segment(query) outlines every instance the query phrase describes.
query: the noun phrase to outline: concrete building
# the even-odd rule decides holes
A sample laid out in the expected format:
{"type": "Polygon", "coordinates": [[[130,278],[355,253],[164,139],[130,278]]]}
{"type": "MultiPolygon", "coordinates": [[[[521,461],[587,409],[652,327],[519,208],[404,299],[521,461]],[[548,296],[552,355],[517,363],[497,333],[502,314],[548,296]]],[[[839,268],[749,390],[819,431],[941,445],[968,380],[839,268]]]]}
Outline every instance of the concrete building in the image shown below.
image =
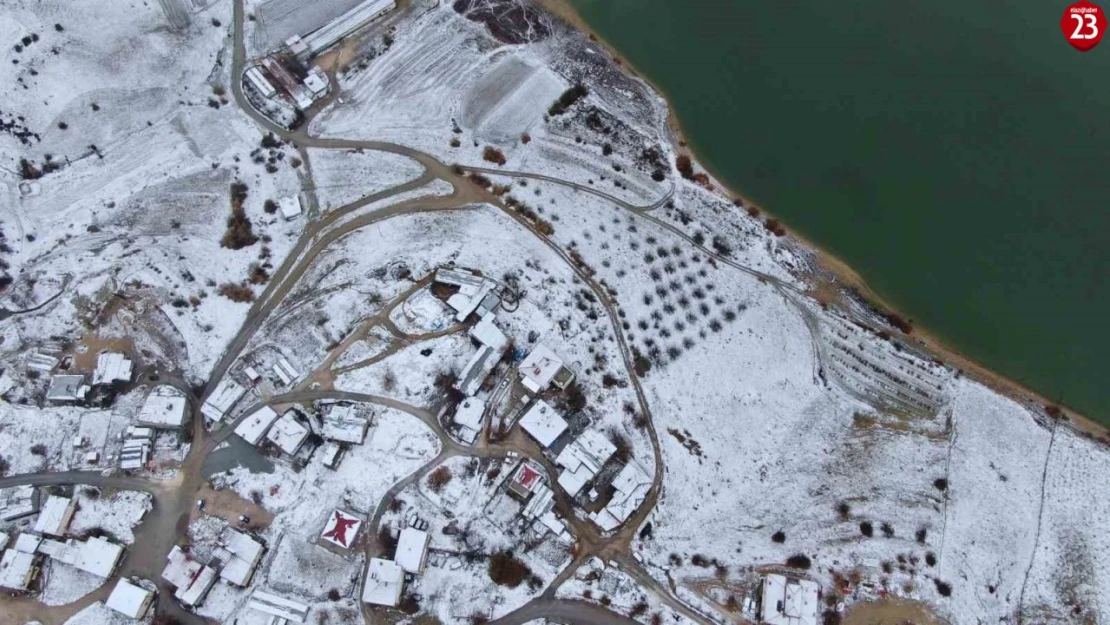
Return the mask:
{"type": "Polygon", "coordinates": [[[123,353],[106,351],[99,354],[94,372],[92,384],[96,386],[130,382],[133,374],[133,364],[131,360],[126,358],[123,353]]]}
{"type": "Polygon", "coordinates": [[[246,389],[229,376],[222,380],[204,402],[201,409],[202,414],[208,419],[214,422],[220,422],[246,392],[246,389]]]}
{"type": "Polygon", "coordinates": [[[167,565],[163,571],[161,578],[176,588],[174,596],[185,606],[192,607],[200,604],[217,580],[217,574],[215,570],[196,561],[179,546],[175,546],[167,557],[167,565]]]}
{"type": "Polygon", "coordinates": [[[403,588],[404,576],[404,570],[396,563],[392,561],[378,558],[372,558],[369,564],[361,600],[366,603],[390,607],[396,607],[400,601],[403,588]]]}
{"type": "Polygon", "coordinates": [[[10,521],[33,515],[37,510],[34,493],[34,486],[25,485],[0,489],[0,521],[10,521]]]}
{"type": "Polygon", "coordinates": [[[188,403],[184,393],[171,386],[165,385],[155,387],[147,397],[135,420],[138,425],[154,428],[178,429],[184,426],[188,415],[188,403]]]}
{"type": "Polygon", "coordinates": [[[256,589],[246,605],[252,609],[272,616],[271,623],[304,623],[307,619],[310,609],[308,605],[265,592],[256,589]]]}
{"type": "Polygon", "coordinates": [[[38,574],[37,558],[34,554],[18,551],[14,549],[7,549],[0,558],[0,587],[15,591],[23,591],[27,590],[38,574]]]}
{"type": "Polygon", "coordinates": [[[329,82],[327,76],[319,67],[313,66],[309,70],[304,82],[305,87],[307,87],[312,94],[314,99],[318,99],[326,95],[329,87],[329,82]]]}
{"type": "Polygon", "coordinates": [[[65,535],[76,509],[76,502],[72,499],[51,495],[42,504],[33,531],[37,533],[60,537],[65,535]]]}
{"type": "Polygon", "coordinates": [[[343,449],[337,444],[333,442],[328,442],[321,448],[320,453],[321,460],[326,468],[336,470],[341,462],[343,454],[343,449]]]}
{"type": "Polygon", "coordinates": [[[625,521],[641,505],[651,487],[652,477],[635,461],[633,460],[626,464],[614,479],[612,483],[614,494],[604,509],[590,515],[591,520],[605,531],[611,531],[625,521]]]}
{"type": "Polygon", "coordinates": [[[250,582],[264,552],[264,545],[249,535],[230,527],[225,527],[218,539],[218,546],[213,552],[212,558],[223,563],[219,576],[230,584],[240,587],[246,587],[250,582]]]}
{"type": "Polygon", "coordinates": [[[286,221],[290,221],[300,216],[302,212],[299,200],[295,197],[285,197],[280,199],[278,203],[281,214],[286,221]]]}
{"type": "Polygon", "coordinates": [[[538,486],[542,485],[545,481],[542,471],[537,467],[526,461],[522,462],[509,484],[508,488],[511,493],[523,500],[527,499],[538,486]]]}
{"type": "Polygon", "coordinates": [[[616,452],[616,447],[597,430],[587,430],[565,447],[556,458],[556,463],[564,468],[558,479],[559,485],[572,497],[578,494],[587,482],[591,481],[605,463],[616,452]]]}
{"type": "Polygon", "coordinates": [[[89,386],[84,383],[85,379],[83,375],[55,375],[52,379],[45,398],[48,402],[61,404],[74,403],[84,400],[90,390],[89,386]]]}
{"type": "Polygon", "coordinates": [[[143,619],[154,599],[153,592],[121,578],[104,604],[107,607],[130,618],[138,620],[143,619]]]}
{"type": "Polygon", "coordinates": [[[366,437],[370,420],[357,413],[355,406],[348,404],[332,404],[327,411],[323,418],[322,434],[325,439],[356,444],[363,444],[366,437]]]}
{"type": "Polygon", "coordinates": [[[287,411],[273,423],[266,435],[267,440],[273,443],[286,454],[295,455],[309,436],[309,429],[295,419],[296,412],[292,409],[287,411]]]}
{"type": "Polygon", "coordinates": [[[54,560],[73,567],[101,578],[108,578],[113,574],[123,555],[123,547],[100,537],[93,537],[83,541],[71,540],[64,542],[47,539],[41,540],[37,548],[37,552],[54,560]]]}
{"type": "Polygon", "coordinates": [[[430,542],[430,537],[428,533],[412,528],[404,528],[399,535],[394,561],[406,572],[416,574],[423,574],[426,564],[430,542]]]}
{"type": "Polygon", "coordinates": [[[531,393],[539,393],[552,385],[564,390],[574,379],[574,374],[564,366],[563,360],[556,355],[553,350],[541,343],[537,345],[523,360],[520,364],[519,369],[523,384],[531,393]]]}
{"type": "Polygon", "coordinates": [[[466,443],[473,443],[476,439],[483,426],[483,420],[486,407],[486,402],[475,397],[467,397],[458,405],[454,418],[455,423],[460,429],[459,436],[466,443]]]}
{"type": "Polygon", "coordinates": [[[536,400],[520,420],[521,427],[543,447],[549,447],[568,427],[566,422],[545,400],[536,400]]]}
{"type": "Polygon", "coordinates": [[[263,439],[273,423],[278,419],[278,414],[268,406],[262,406],[262,407],[241,421],[234,431],[238,435],[251,445],[256,445],[263,439]]]}
{"type": "Polygon", "coordinates": [[[761,601],[760,620],[767,625],[817,625],[819,610],[819,588],[817,583],[809,580],[798,580],[775,574],[770,574],[764,577],[761,589],[761,601]]]}

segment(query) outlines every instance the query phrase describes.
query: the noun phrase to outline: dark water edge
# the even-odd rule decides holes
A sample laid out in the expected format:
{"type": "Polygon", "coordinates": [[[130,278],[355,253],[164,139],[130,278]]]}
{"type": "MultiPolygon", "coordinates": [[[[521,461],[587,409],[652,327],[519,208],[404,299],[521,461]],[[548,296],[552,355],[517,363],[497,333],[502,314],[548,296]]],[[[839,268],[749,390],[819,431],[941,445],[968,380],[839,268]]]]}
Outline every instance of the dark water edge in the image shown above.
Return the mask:
{"type": "Polygon", "coordinates": [[[1083,55],[1067,45],[1058,27],[1065,3],[968,3],[945,0],[929,3],[833,3],[815,0],[758,3],[699,0],[571,0],[584,20],[667,95],[697,156],[724,183],[781,217],[790,227],[851,265],[881,297],[947,344],[980,363],[1108,426],[1110,421],[1110,339],[1105,325],[1110,319],[1110,71],[1110,41],[1083,55]]]}

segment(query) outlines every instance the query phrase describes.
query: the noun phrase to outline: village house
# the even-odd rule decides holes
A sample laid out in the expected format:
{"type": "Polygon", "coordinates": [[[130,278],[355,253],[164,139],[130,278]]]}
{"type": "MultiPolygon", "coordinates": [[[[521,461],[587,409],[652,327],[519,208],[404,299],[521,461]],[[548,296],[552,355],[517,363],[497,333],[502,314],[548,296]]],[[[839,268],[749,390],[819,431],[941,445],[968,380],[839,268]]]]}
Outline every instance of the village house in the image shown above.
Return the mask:
{"type": "Polygon", "coordinates": [[[33,531],[39,534],[61,537],[65,535],[76,509],[76,503],[73,499],[51,495],[41,505],[38,517],[33,527],[33,531]]]}
{"type": "Polygon", "coordinates": [[[372,558],[369,564],[362,596],[362,602],[389,607],[395,607],[400,602],[404,580],[404,571],[396,562],[379,558],[372,558]]]}
{"type": "Polygon", "coordinates": [[[328,518],[320,538],[329,543],[345,550],[350,549],[355,542],[362,524],[362,519],[351,513],[343,510],[335,509],[328,518]]]}
{"type": "Polygon", "coordinates": [[[363,444],[365,440],[369,426],[370,420],[358,414],[353,404],[331,404],[322,418],[322,435],[325,439],[355,444],[363,444]]]}
{"type": "Polygon", "coordinates": [[[520,420],[520,427],[542,446],[546,448],[551,446],[556,440],[568,427],[566,422],[545,400],[537,400],[529,408],[520,420]]]}
{"type": "Polygon", "coordinates": [[[27,590],[38,574],[37,558],[35,554],[21,551],[13,548],[4,551],[0,559],[0,587],[15,591],[23,591],[27,590]]]}
{"type": "Polygon", "coordinates": [[[761,589],[761,601],[760,620],[767,625],[817,625],[819,606],[819,588],[817,583],[809,580],[790,579],[782,575],[770,574],[764,577],[761,589]]]}
{"type": "Polygon", "coordinates": [[[402,530],[398,539],[394,561],[406,572],[416,574],[423,574],[426,566],[430,541],[430,535],[426,532],[409,527],[402,530]]]}
{"type": "Polygon", "coordinates": [[[74,374],[54,375],[46,395],[46,400],[51,403],[62,404],[74,403],[85,400],[90,389],[85,383],[84,375],[74,374]]]}
{"type": "Polygon", "coordinates": [[[310,609],[308,605],[266,592],[255,590],[247,604],[249,608],[271,615],[270,623],[304,623],[307,619],[310,609]]]}
{"type": "Polygon", "coordinates": [[[217,574],[215,570],[196,561],[179,546],[174,546],[167,558],[167,564],[162,573],[162,578],[176,589],[174,595],[182,604],[188,607],[194,607],[201,603],[217,580],[217,574]]]}
{"type": "Polygon", "coordinates": [[[105,602],[105,606],[132,619],[139,620],[143,619],[152,603],[154,598],[154,592],[121,578],[105,602]]]}
{"type": "Polygon", "coordinates": [[[519,371],[523,384],[527,390],[534,394],[545,390],[552,385],[559,389],[564,390],[572,383],[575,377],[574,373],[564,366],[563,360],[556,355],[553,350],[541,343],[535,346],[521,362],[519,366],[519,371]]]}
{"type": "Polygon", "coordinates": [[[37,510],[34,493],[34,486],[24,485],[0,489],[0,521],[10,521],[33,515],[37,510]]]}
{"type": "Polygon", "coordinates": [[[564,468],[558,479],[558,484],[572,497],[577,495],[588,481],[592,480],[605,463],[616,452],[616,447],[597,430],[586,430],[576,439],[564,447],[556,458],[556,463],[564,468]]]}
{"type": "Polygon", "coordinates": [[[133,373],[133,362],[123,354],[118,352],[105,351],[98,354],[96,367],[94,371],[92,383],[93,386],[108,385],[119,383],[125,384],[131,381],[133,373]]]}
{"type": "Polygon", "coordinates": [[[264,545],[248,534],[231,527],[225,527],[219,536],[217,541],[218,547],[213,551],[212,560],[222,562],[219,576],[229,584],[239,587],[245,587],[249,584],[265,550],[264,545]]]}
{"type": "Polygon", "coordinates": [[[222,380],[204,402],[201,409],[202,414],[211,421],[220,422],[245,393],[246,389],[229,376],[222,380]]]}
{"type": "Polygon", "coordinates": [[[273,443],[286,454],[295,455],[310,434],[309,430],[295,419],[296,411],[291,408],[273,423],[266,435],[267,440],[273,443]]]}
{"type": "Polygon", "coordinates": [[[483,418],[486,407],[485,401],[474,397],[467,397],[458,405],[454,418],[454,422],[459,428],[459,437],[466,443],[473,443],[476,439],[483,426],[483,418]]]}
{"type": "Polygon", "coordinates": [[[154,428],[171,429],[178,429],[184,427],[188,414],[188,403],[184,393],[171,386],[166,385],[155,387],[146,398],[135,420],[137,425],[154,428]]]}
{"type": "Polygon", "coordinates": [[[278,418],[278,414],[268,406],[263,406],[241,421],[234,431],[238,435],[251,445],[257,445],[265,436],[271,426],[278,418]]]}
{"type": "Polygon", "coordinates": [[[46,556],[53,560],[73,567],[101,578],[108,578],[113,574],[123,555],[123,547],[101,537],[92,537],[84,541],[70,540],[63,542],[47,539],[42,539],[37,548],[37,552],[46,556]]]}
{"type": "Polygon", "coordinates": [[[623,467],[614,479],[612,485],[614,492],[610,500],[604,509],[591,514],[589,518],[604,531],[611,531],[625,521],[640,505],[646,497],[652,483],[652,477],[634,460],[623,467]]]}

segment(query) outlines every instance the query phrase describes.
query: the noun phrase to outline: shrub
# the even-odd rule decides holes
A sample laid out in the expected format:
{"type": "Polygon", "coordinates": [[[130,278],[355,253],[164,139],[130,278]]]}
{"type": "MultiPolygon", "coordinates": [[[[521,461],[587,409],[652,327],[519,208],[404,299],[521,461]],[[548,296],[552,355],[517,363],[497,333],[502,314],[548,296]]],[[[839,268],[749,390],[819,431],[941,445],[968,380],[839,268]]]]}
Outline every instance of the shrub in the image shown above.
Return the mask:
{"type": "Polygon", "coordinates": [[[888,538],[892,538],[895,533],[893,527],[887,522],[883,522],[880,527],[881,531],[883,532],[884,536],[888,538]]]}
{"type": "Polygon", "coordinates": [[[837,507],[837,511],[838,515],[841,520],[847,520],[851,512],[851,506],[846,502],[840,502],[837,507]]]}
{"type": "Polygon", "coordinates": [[[694,180],[694,175],[692,161],[689,155],[682,154],[676,157],[675,165],[677,170],[683,178],[690,180],[694,180]]]}
{"type": "Polygon", "coordinates": [[[449,142],[450,147],[455,148],[457,148],[461,146],[461,141],[457,138],[453,137],[449,142]]]}
{"type": "Polygon", "coordinates": [[[39,443],[34,445],[30,448],[30,452],[35,455],[40,456],[46,456],[47,452],[47,447],[43,444],[39,443]]]}
{"type": "Polygon", "coordinates": [[[10,463],[8,459],[4,457],[0,457],[0,477],[4,477],[7,473],[10,468],[10,463]]]}
{"type": "Polygon", "coordinates": [[[25,158],[20,158],[20,175],[23,180],[32,180],[40,178],[43,176],[43,172],[32,163],[25,158]]]}
{"type": "Polygon", "coordinates": [[[613,456],[615,459],[623,464],[627,464],[632,457],[632,453],[631,444],[628,438],[622,433],[615,429],[611,429],[608,433],[608,438],[615,448],[613,456]]]}
{"type": "Polygon", "coordinates": [[[277,212],[278,205],[271,199],[267,199],[264,203],[263,210],[268,214],[273,214],[277,212]]]}
{"type": "Polygon", "coordinates": [[[333,588],[328,591],[327,596],[330,601],[338,601],[341,597],[339,590],[335,588],[333,588]]]}
{"type": "Polygon", "coordinates": [[[246,216],[243,204],[247,196],[247,188],[244,184],[237,182],[232,184],[230,188],[231,204],[231,215],[227,221],[227,228],[221,240],[221,246],[229,249],[238,250],[252,245],[258,241],[258,237],[253,232],[251,222],[246,216]]]}
{"type": "Polygon", "coordinates": [[[775,235],[780,237],[785,235],[786,233],[785,227],[775,218],[767,218],[764,223],[764,227],[775,235]]]}
{"type": "Polygon", "coordinates": [[[531,139],[530,135],[526,133],[522,134],[521,139],[520,139],[522,144],[526,144],[530,143],[531,139]]]}
{"type": "Polygon", "coordinates": [[[254,300],[254,293],[252,289],[245,284],[223,283],[218,290],[219,294],[234,302],[245,303],[250,302],[254,300]]]}
{"type": "Polygon", "coordinates": [[[453,476],[451,470],[446,466],[440,466],[429,475],[428,482],[428,486],[433,492],[440,493],[447,484],[451,481],[453,476]]]}
{"type": "Polygon", "coordinates": [[[522,561],[516,558],[511,552],[501,551],[490,556],[488,567],[488,573],[492,581],[497,585],[515,588],[532,575],[530,568],[522,561]]]}
{"type": "Polygon", "coordinates": [[[916,535],[916,539],[919,544],[925,544],[927,535],[927,529],[923,527],[917,530],[916,535]]]}
{"type": "Polygon", "coordinates": [[[873,527],[871,521],[863,521],[859,524],[859,528],[862,535],[869,538],[873,536],[873,527]]]}
{"type": "Polygon", "coordinates": [[[552,116],[557,116],[564,113],[574,104],[589,93],[588,88],[579,83],[566,90],[548,109],[548,114],[552,116]]]}
{"type": "Polygon", "coordinates": [[[780,544],[785,542],[786,537],[784,532],[780,530],[775,532],[772,536],[772,541],[780,544]]]}
{"type": "Polygon", "coordinates": [[[506,162],[506,158],[503,152],[492,146],[487,145],[483,151],[483,159],[496,164],[502,167],[506,162]]]}
{"type": "Polygon", "coordinates": [[[934,578],[934,583],[937,591],[941,596],[946,597],[950,597],[952,590],[951,586],[947,583],[940,580],[941,579],[934,578]]]}
{"type": "Polygon", "coordinates": [[[935,566],[937,562],[937,558],[933,552],[927,552],[925,557],[925,561],[928,566],[931,567],[935,566]]]}
{"type": "Polygon", "coordinates": [[[886,314],[886,319],[890,325],[898,329],[904,334],[911,334],[913,330],[913,326],[911,321],[896,313],[891,312],[886,314]]]}
{"type": "Polygon", "coordinates": [[[812,564],[810,558],[803,554],[795,554],[786,559],[786,566],[797,569],[808,570],[812,564]]]}
{"type": "Polygon", "coordinates": [[[379,529],[378,536],[378,543],[386,553],[391,553],[395,551],[396,547],[396,540],[392,535],[388,526],[383,526],[379,529]]]}
{"type": "Polygon", "coordinates": [[[258,285],[264,284],[268,281],[270,277],[266,270],[256,263],[252,263],[249,268],[249,277],[248,279],[251,284],[258,285]]]}
{"type": "Polygon", "coordinates": [[[934,487],[942,492],[946,491],[948,487],[947,479],[943,478],[937,478],[933,483],[934,487]]]}
{"type": "Polygon", "coordinates": [[[690,562],[694,565],[703,568],[708,568],[710,564],[709,559],[705,556],[700,554],[696,554],[692,556],[690,562]]]}

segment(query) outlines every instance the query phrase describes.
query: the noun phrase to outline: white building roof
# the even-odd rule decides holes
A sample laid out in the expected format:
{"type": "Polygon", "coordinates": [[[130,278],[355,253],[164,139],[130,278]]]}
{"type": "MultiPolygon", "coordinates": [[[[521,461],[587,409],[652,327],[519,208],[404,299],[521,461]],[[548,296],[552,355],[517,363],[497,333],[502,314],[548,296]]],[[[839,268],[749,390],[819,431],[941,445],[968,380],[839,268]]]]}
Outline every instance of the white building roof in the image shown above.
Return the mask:
{"type": "Polygon", "coordinates": [[[257,566],[261,559],[264,549],[263,545],[247,534],[230,527],[225,527],[219,538],[220,547],[214,551],[214,556],[224,562],[224,566],[220,572],[220,577],[232,584],[244,588],[250,581],[257,566]]]}
{"type": "Polygon", "coordinates": [[[63,536],[68,528],[70,522],[75,511],[76,505],[71,499],[57,496],[50,495],[42,505],[37,519],[33,529],[37,533],[58,536],[63,536]]]}
{"type": "Polygon", "coordinates": [[[544,400],[537,400],[520,420],[521,427],[544,447],[549,447],[567,428],[567,422],[544,400]]]}
{"type": "Polygon", "coordinates": [[[312,54],[317,54],[381,16],[393,9],[396,5],[394,0],[367,0],[358,4],[342,15],[337,17],[325,25],[304,36],[304,43],[312,54]]]}
{"type": "Polygon", "coordinates": [[[268,406],[263,406],[247,417],[235,428],[234,432],[240,436],[251,445],[257,445],[266,434],[270,427],[278,418],[278,414],[268,406]]]}
{"type": "Polygon", "coordinates": [[[556,458],[556,463],[568,470],[578,472],[581,468],[589,473],[589,479],[598,472],[605,463],[616,451],[616,446],[597,430],[590,429],[583,432],[580,436],[565,447],[556,458]]]}
{"type": "Polygon", "coordinates": [[[105,603],[107,607],[133,619],[141,619],[144,615],[153,599],[153,592],[124,579],[120,579],[105,603]]]}
{"type": "Polygon", "coordinates": [[[295,419],[293,410],[288,410],[274,423],[265,437],[276,445],[284,452],[291,455],[295,454],[309,435],[309,430],[295,419]]]}
{"type": "Polygon", "coordinates": [[[343,510],[335,509],[328,518],[321,536],[322,539],[344,549],[349,549],[355,541],[362,523],[362,519],[352,513],[343,510]]]}
{"type": "Polygon", "coordinates": [[[536,393],[546,389],[554,377],[563,366],[563,361],[548,347],[542,343],[537,345],[523,360],[520,364],[519,371],[525,385],[531,392],[536,393]]]}
{"type": "Polygon", "coordinates": [[[177,588],[188,587],[199,575],[203,565],[196,561],[179,547],[175,546],[167,556],[167,564],[161,575],[162,579],[166,581],[177,588]]]}
{"type": "Polygon", "coordinates": [[[22,532],[17,538],[13,548],[17,551],[25,553],[36,553],[43,540],[41,536],[28,532],[22,532]]]}
{"type": "Polygon", "coordinates": [[[457,424],[471,430],[480,430],[482,426],[482,420],[486,407],[486,401],[473,397],[468,397],[459,404],[454,419],[457,424]]]}
{"type": "Polygon", "coordinates": [[[486,279],[464,269],[453,269],[441,268],[437,270],[434,278],[436,282],[462,287],[467,286],[471,287],[475,291],[483,285],[486,279]]]}
{"type": "Polygon", "coordinates": [[[652,479],[636,461],[630,461],[618,474],[612,482],[615,492],[605,509],[591,516],[591,519],[605,531],[610,531],[625,521],[642,503],[651,487],[652,479]]]}
{"type": "Polygon", "coordinates": [[[35,562],[35,555],[9,549],[5,551],[0,559],[0,587],[16,590],[26,590],[30,582],[35,562]]]}
{"type": "Polygon", "coordinates": [[[35,510],[33,497],[34,493],[33,487],[29,485],[0,489],[0,521],[8,521],[32,514],[35,510]]]}
{"type": "Polygon", "coordinates": [[[213,421],[220,421],[241,397],[246,393],[246,389],[229,376],[221,381],[209,396],[202,406],[202,415],[213,421]]]}
{"type": "Polygon", "coordinates": [[[430,541],[430,536],[426,532],[412,528],[405,528],[400,532],[395,555],[395,561],[406,572],[417,574],[422,574],[424,570],[430,541]]]}
{"type": "Polygon", "coordinates": [[[56,375],[51,379],[51,384],[46,395],[46,399],[50,401],[61,402],[71,402],[80,400],[85,398],[89,389],[84,383],[84,375],[56,375]]]}
{"type": "Polygon", "coordinates": [[[309,611],[309,606],[295,601],[289,600],[273,594],[256,590],[252,595],[247,604],[249,608],[293,622],[302,623],[306,621],[309,611]]]}
{"type": "Polygon", "coordinates": [[[318,98],[326,93],[328,89],[328,80],[325,74],[317,67],[312,67],[305,77],[304,84],[314,96],[318,98]]]}
{"type": "Polygon", "coordinates": [[[494,323],[495,315],[491,314],[485,316],[469,330],[469,335],[483,345],[489,346],[496,351],[501,352],[508,346],[508,340],[504,333],[494,323]]]}
{"type": "Polygon", "coordinates": [[[357,414],[354,406],[334,404],[323,418],[322,436],[327,439],[358,444],[364,443],[369,423],[367,419],[357,414]]]}
{"type": "Polygon", "coordinates": [[[279,200],[279,207],[284,219],[291,220],[297,217],[301,214],[301,209],[299,201],[296,197],[284,197],[279,200]]]}
{"type": "Polygon", "coordinates": [[[133,370],[133,363],[120,352],[101,352],[97,358],[97,363],[93,377],[93,385],[111,384],[117,382],[130,382],[133,370]]]}
{"type": "Polygon", "coordinates": [[[480,388],[482,383],[497,364],[503,354],[503,350],[496,350],[486,345],[482,345],[463,369],[456,384],[456,388],[467,396],[473,396],[480,388]]]}
{"type": "Polygon", "coordinates": [[[187,606],[195,606],[201,603],[217,580],[217,573],[210,567],[205,566],[200,569],[199,574],[187,588],[178,587],[174,596],[183,604],[187,606]]]}
{"type": "Polygon", "coordinates": [[[770,574],[764,577],[762,587],[761,620],[769,625],[816,625],[818,621],[818,584],[809,580],[793,580],[777,574],[770,574]]]}
{"type": "Polygon", "coordinates": [[[569,495],[573,497],[577,495],[588,481],[594,477],[594,473],[590,472],[580,464],[576,470],[565,470],[560,473],[557,481],[560,487],[569,495]]]}
{"type": "Polygon", "coordinates": [[[533,490],[533,494],[523,509],[522,514],[525,518],[534,519],[543,515],[550,511],[554,507],[553,491],[545,484],[539,484],[533,490]]]}
{"type": "Polygon", "coordinates": [[[320,453],[323,464],[327,467],[334,469],[340,458],[342,451],[338,444],[331,442],[327,442],[322,448],[320,453]]]}
{"type": "Polygon", "coordinates": [[[377,558],[372,558],[369,565],[362,595],[362,601],[366,603],[394,607],[399,603],[403,588],[404,570],[393,561],[377,558]]]}
{"type": "Polygon", "coordinates": [[[108,578],[115,569],[123,554],[123,547],[100,537],[92,537],[79,545],[78,559],[74,566],[79,569],[102,578],[108,578]]]}
{"type": "Polygon", "coordinates": [[[153,389],[146,399],[136,419],[137,424],[158,428],[178,428],[184,425],[187,415],[187,400],[182,392],[172,386],[164,385],[153,389]]]}
{"type": "Polygon", "coordinates": [[[252,66],[246,70],[245,74],[248,80],[260,94],[265,98],[272,98],[276,93],[276,89],[262,73],[258,66],[252,66]]]}

